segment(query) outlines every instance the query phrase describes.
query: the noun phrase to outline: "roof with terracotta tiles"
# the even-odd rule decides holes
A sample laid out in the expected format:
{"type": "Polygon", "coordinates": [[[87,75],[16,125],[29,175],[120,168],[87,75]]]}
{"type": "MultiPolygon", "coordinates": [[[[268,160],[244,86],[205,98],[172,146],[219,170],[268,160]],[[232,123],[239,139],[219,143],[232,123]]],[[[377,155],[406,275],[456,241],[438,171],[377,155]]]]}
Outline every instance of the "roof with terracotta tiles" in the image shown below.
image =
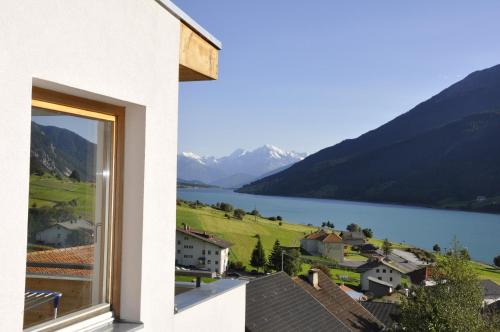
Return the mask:
{"type": "Polygon", "coordinates": [[[311,240],[315,240],[320,241],[326,243],[342,243],[342,238],[335,233],[333,232],[331,233],[323,231],[325,230],[321,230],[310,234],[305,237],[305,239],[311,240]]]}
{"type": "Polygon", "coordinates": [[[384,327],[383,323],[367,310],[363,306],[348,295],[323,272],[318,269],[318,288],[313,287],[306,277],[297,277],[293,278],[294,282],[309,293],[329,311],[333,315],[343,322],[351,331],[382,331],[384,327]]]}
{"type": "Polygon", "coordinates": [[[94,261],[94,245],[87,245],[83,246],[46,250],[27,253],[27,274],[52,275],[83,277],[90,277],[93,271],[92,268],[94,261]]]}

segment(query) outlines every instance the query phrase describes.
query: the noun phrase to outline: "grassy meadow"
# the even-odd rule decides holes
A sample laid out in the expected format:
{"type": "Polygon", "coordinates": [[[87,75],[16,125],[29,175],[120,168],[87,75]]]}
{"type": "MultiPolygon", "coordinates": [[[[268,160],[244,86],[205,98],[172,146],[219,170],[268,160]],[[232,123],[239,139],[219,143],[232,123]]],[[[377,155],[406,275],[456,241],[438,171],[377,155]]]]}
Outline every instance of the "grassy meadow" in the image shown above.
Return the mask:
{"type": "MultiPolygon", "coordinates": [[[[251,253],[257,241],[256,234],[260,235],[266,254],[270,253],[275,240],[279,239],[282,245],[296,247],[300,246],[300,240],[307,234],[318,229],[317,227],[288,223],[284,220],[280,226],[278,221],[273,221],[247,214],[242,220],[224,217],[225,213],[207,206],[203,207],[193,208],[182,202],[177,208],[177,227],[184,223],[195,229],[203,230],[233,243],[230,256],[230,260],[239,260],[250,269],[249,261],[251,253]]],[[[500,270],[488,265],[473,261],[471,263],[481,279],[490,279],[500,285],[500,270]]],[[[358,286],[360,277],[359,273],[341,269],[331,269],[333,279],[339,283],[347,276],[348,281],[344,280],[347,285],[358,286]]],[[[366,261],[366,257],[360,255],[349,247],[346,252],[346,260],[366,261]]],[[[410,248],[406,244],[392,242],[393,248],[401,249],[410,248]]],[[[369,239],[369,241],[378,247],[382,247],[383,239],[369,239]]],[[[306,256],[304,258],[321,263],[325,258],[306,256]]],[[[303,264],[303,272],[305,273],[311,264],[303,264]]]]}
{"type": "Polygon", "coordinates": [[[59,179],[53,176],[46,174],[40,176],[31,174],[30,178],[29,207],[52,207],[59,203],[66,203],[72,200],[76,200],[75,213],[87,220],[94,221],[94,208],[95,184],[88,182],[77,182],[67,178],[59,179]]]}

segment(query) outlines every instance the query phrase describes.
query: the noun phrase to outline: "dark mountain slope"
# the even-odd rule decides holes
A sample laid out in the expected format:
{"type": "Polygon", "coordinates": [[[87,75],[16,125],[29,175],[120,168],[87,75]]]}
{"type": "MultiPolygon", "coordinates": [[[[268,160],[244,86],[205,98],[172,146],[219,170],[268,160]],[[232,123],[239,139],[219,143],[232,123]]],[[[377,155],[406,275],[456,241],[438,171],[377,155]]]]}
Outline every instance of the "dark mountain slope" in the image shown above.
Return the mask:
{"type": "MultiPolygon", "coordinates": [[[[374,173],[373,167],[385,168],[396,174],[402,174],[406,176],[404,181],[409,181],[411,173],[415,178],[418,171],[422,178],[423,170],[419,169],[418,160],[412,159],[413,164],[404,164],[400,159],[407,158],[397,154],[381,159],[376,158],[385,148],[389,151],[396,149],[398,143],[411,144],[407,147],[409,156],[413,153],[420,155],[427,153],[431,154],[434,143],[424,143],[425,134],[471,115],[500,109],[500,65],[473,73],[415,108],[382,126],[355,139],[346,141],[318,152],[284,171],[255,182],[240,189],[241,192],[264,194],[337,198],[400,202],[437,204],[435,199],[443,196],[438,194],[424,197],[425,193],[413,198],[409,196],[401,197],[398,184],[389,184],[386,178],[380,178],[376,185],[372,176],[381,176],[374,173]],[[384,190],[380,189],[382,185],[387,186],[384,190]],[[413,142],[412,137],[418,140],[413,142]]],[[[426,165],[431,173],[439,170],[432,170],[432,165],[426,165]]],[[[424,182],[428,180],[424,178],[419,179],[424,182]]],[[[469,160],[461,160],[467,164],[469,160]]],[[[402,177],[397,181],[403,181],[402,177]]],[[[410,182],[404,182],[407,186],[410,182]]]]}
{"type": "Polygon", "coordinates": [[[77,170],[83,180],[94,181],[95,177],[95,153],[96,147],[94,143],[88,141],[77,134],[69,130],[52,126],[45,126],[32,122],[31,139],[31,167],[33,172],[36,169],[47,171],[57,174],[68,176],[73,170],[77,170]]]}

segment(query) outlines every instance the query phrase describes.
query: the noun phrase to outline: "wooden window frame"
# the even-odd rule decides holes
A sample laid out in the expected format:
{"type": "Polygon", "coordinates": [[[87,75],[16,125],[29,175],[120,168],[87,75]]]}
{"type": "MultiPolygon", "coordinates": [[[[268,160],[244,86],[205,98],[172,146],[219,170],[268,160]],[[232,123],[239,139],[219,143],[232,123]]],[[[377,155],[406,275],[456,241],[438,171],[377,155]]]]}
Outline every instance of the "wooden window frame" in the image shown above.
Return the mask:
{"type": "MultiPolygon", "coordinates": [[[[114,125],[113,160],[113,174],[111,185],[113,193],[110,205],[112,215],[110,219],[108,243],[108,263],[106,276],[107,290],[105,297],[110,303],[97,305],[74,313],[40,325],[48,326],[42,330],[53,330],[77,323],[110,311],[114,314],[115,319],[120,317],[120,302],[122,246],[123,184],[123,169],[125,122],[125,108],[111,104],[74,96],[37,87],[32,87],[32,106],[52,111],[93,119],[112,121],[114,125]]],[[[38,328],[37,324],[32,328],[38,328]]]]}

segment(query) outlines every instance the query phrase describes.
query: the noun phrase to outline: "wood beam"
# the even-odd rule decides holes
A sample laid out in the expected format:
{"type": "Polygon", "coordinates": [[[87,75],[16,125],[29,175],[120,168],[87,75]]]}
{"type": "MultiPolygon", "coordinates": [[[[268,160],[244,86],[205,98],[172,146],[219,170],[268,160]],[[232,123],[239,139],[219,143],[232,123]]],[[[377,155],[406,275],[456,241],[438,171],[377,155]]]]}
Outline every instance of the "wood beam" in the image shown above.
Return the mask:
{"type": "Polygon", "coordinates": [[[179,81],[186,81],[215,80],[218,78],[218,54],[219,50],[213,45],[182,22],[181,23],[180,49],[179,72],[179,81]]]}

